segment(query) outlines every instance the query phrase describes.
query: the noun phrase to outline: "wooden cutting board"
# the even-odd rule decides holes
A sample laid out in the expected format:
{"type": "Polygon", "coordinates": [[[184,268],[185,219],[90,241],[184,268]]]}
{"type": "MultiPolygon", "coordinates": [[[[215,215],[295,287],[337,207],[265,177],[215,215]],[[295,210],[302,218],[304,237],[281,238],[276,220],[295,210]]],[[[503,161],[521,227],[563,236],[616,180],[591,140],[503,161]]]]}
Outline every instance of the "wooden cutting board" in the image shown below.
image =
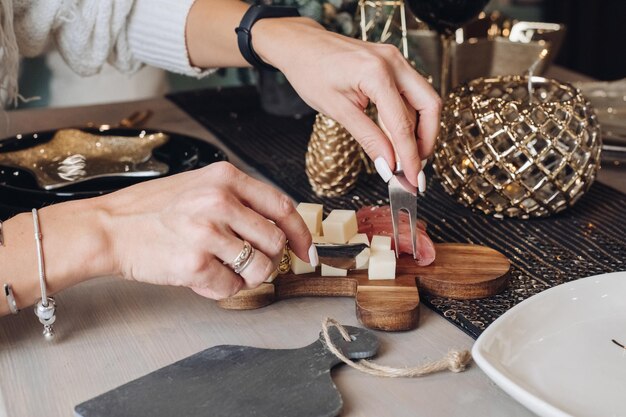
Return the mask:
{"type": "Polygon", "coordinates": [[[505,256],[493,249],[484,246],[467,244],[447,243],[436,245],[436,260],[429,266],[420,266],[410,255],[402,254],[396,264],[396,280],[369,280],[367,270],[349,271],[347,277],[320,277],[319,267],[315,273],[296,275],[289,273],[279,276],[271,283],[265,283],[255,289],[241,291],[235,296],[217,302],[222,308],[240,310],[261,308],[279,300],[297,297],[316,296],[346,296],[355,298],[357,317],[364,326],[377,330],[394,331],[410,330],[417,327],[419,319],[419,291],[437,296],[458,299],[475,299],[487,297],[500,293],[506,287],[509,276],[510,262],[505,256]]]}

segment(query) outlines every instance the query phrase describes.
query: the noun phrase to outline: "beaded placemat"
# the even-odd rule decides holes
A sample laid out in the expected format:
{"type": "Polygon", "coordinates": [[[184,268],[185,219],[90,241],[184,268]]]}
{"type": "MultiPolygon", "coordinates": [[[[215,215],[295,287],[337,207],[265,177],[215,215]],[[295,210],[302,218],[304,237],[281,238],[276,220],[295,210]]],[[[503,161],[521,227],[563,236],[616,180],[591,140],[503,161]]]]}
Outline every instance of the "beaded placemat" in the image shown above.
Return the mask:
{"type": "MultiPolygon", "coordinates": [[[[482,244],[504,253],[512,262],[510,286],[500,295],[480,300],[463,301],[434,297],[422,297],[423,301],[437,312],[473,337],[477,337],[492,322],[511,307],[530,296],[556,285],[583,277],[626,269],[626,195],[597,182],[576,206],[550,218],[534,220],[501,220],[475,212],[463,207],[445,192],[436,179],[429,175],[428,193],[419,200],[419,215],[428,225],[428,233],[435,242],[460,242],[482,244]]],[[[272,116],[262,111],[256,91],[252,87],[220,90],[205,90],[171,95],[170,99],[221,139],[226,146],[273,181],[297,201],[324,203],[326,208],[358,208],[364,205],[387,204],[387,186],[376,176],[362,177],[356,190],[343,197],[323,199],[316,196],[311,189],[304,171],[304,156],[314,117],[289,118],[272,116]]]]}

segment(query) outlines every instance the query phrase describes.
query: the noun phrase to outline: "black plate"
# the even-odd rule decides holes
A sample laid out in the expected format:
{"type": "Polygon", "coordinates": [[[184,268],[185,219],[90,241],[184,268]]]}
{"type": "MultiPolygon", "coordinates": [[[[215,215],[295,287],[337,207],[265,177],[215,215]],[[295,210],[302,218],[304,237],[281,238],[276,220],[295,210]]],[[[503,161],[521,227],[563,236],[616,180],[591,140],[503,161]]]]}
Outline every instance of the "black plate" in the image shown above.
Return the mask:
{"type": "MultiPolygon", "coordinates": [[[[4,166],[0,166],[0,206],[8,206],[18,208],[25,208],[40,207],[54,203],[70,200],[99,196],[150,179],[146,178],[111,177],[95,179],[54,190],[44,190],[38,186],[33,175],[28,171],[4,166]]],[[[170,169],[167,176],[206,166],[214,162],[227,160],[226,154],[219,148],[202,140],[176,133],[159,130],[147,129],[125,129],[118,128],[101,131],[97,129],[81,128],[85,132],[101,135],[130,136],[137,136],[143,131],[149,134],[160,132],[167,134],[170,138],[166,144],[154,150],[154,155],[158,160],[167,164],[170,169]]],[[[0,152],[5,152],[23,149],[44,143],[51,140],[56,130],[17,135],[0,141],[0,152]]]]}

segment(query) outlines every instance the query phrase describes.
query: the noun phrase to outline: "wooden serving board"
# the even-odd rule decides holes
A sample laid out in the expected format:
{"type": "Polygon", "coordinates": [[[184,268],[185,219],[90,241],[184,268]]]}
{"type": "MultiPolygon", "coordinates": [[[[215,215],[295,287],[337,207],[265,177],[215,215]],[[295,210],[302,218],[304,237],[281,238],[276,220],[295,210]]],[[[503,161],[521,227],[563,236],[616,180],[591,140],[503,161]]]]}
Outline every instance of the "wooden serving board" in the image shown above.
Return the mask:
{"type": "Polygon", "coordinates": [[[432,295],[457,299],[474,299],[487,297],[500,293],[508,283],[510,263],[505,256],[493,249],[484,246],[467,244],[446,243],[436,245],[437,259],[429,266],[419,266],[410,255],[402,254],[396,264],[396,280],[368,280],[368,270],[349,271],[347,277],[320,277],[318,269],[315,273],[296,275],[289,273],[279,276],[271,283],[265,283],[253,290],[243,290],[231,298],[217,301],[222,308],[240,310],[261,308],[279,300],[297,297],[314,296],[346,296],[355,298],[357,316],[361,323],[369,328],[388,331],[398,331],[414,329],[418,324],[420,299],[418,289],[432,295]]]}

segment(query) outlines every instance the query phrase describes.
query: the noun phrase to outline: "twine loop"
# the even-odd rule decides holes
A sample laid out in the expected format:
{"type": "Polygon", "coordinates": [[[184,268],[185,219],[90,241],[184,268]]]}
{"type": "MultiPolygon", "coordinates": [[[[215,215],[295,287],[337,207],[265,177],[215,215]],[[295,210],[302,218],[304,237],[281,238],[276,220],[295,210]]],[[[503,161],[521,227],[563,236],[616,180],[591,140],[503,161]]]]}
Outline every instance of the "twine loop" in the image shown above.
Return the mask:
{"type": "Polygon", "coordinates": [[[345,356],[343,352],[334,344],[329,334],[330,327],[335,327],[346,342],[350,342],[352,340],[347,330],[338,322],[334,319],[327,317],[322,321],[322,332],[324,340],[329,350],[343,362],[347,365],[353,368],[370,375],[385,377],[418,377],[446,370],[456,373],[464,371],[471,360],[471,353],[467,350],[451,350],[442,359],[412,367],[399,368],[381,365],[372,362],[368,360],[361,360],[356,362],[345,356]]]}

